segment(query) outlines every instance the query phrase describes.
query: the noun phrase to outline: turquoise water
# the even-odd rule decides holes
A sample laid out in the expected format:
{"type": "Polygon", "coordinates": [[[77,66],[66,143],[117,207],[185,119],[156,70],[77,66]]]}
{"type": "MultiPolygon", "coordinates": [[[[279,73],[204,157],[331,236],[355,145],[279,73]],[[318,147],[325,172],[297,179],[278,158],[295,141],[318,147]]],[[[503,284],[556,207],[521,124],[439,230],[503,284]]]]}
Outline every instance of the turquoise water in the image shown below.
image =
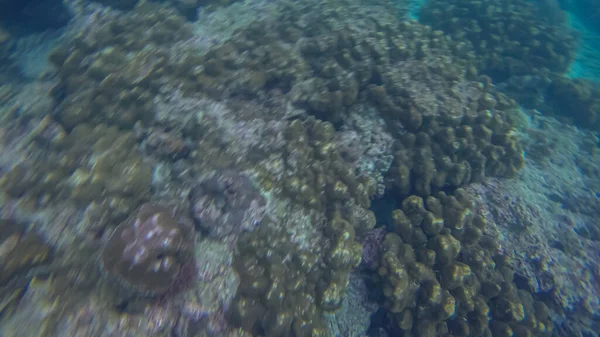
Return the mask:
{"type": "Polygon", "coordinates": [[[581,39],[576,58],[572,65],[568,76],[574,78],[586,78],[592,80],[597,81],[600,75],[600,66],[597,60],[598,49],[600,45],[600,36],[597,32],[586,27],[576,16],[570,15],[569,19],[570,25],[579,31],[581,35],[581,39]]]}
{"type": "Polygon", "coordinates": [[[595,2],[588,0],[427,0],[212,0],[0,0],[0,337],[242,337],[526,337],[596,337],[600,328],[600,161],[598,133],[600,129],[600,37],[595,2]]]}

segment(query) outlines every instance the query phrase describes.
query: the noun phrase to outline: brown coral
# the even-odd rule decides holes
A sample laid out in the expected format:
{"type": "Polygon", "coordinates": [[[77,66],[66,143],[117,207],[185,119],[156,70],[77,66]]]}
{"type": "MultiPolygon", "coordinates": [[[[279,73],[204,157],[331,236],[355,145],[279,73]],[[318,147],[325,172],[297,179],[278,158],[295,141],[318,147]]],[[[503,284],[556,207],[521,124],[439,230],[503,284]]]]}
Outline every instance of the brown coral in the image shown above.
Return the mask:
{"type": "Polygon", "coordinates": [[[193,259],[194,231],[190,220],[185,217],[178,215],[176,211],[160,205],[147,203],[141,206],[137,212],[115,229],[103,248],[100,260],[103,270],[110,276],[115,278],[128,289],[144,295],[152,295],[164,293],[175,283],[183,267],[193,259]]]}

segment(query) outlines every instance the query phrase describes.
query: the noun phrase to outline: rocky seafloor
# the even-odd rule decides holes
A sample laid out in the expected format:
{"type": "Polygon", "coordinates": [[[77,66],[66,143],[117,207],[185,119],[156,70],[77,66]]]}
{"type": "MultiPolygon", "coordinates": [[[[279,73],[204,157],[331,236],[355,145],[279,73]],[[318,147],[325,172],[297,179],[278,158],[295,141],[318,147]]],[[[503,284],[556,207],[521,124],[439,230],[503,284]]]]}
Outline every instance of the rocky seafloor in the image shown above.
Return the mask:
{"type": "Polygon", "coordinates": [[[570,30],[557,8],[518,0],[505,2],[462,0],[447,8],[444,1],[431,0],[421,8],[420,22],[404,20],[414,8],[409,2],[345,0],[311,1],[118,1],[14,2],[2,0],[0,10],[17,15],[0,19],[0,337],[25,336],[258,336],[273,337],[596,336],[600,325],[600,226],[598,222],[600,177],[597,131],[599,106],[596,83],[565,76],[576,56],[577,34],[570,30]],[[45,19],[24,29],[22,24],[41,14],[45,19]],[[556,11],[540,19],[539,11],[556,11]]]}

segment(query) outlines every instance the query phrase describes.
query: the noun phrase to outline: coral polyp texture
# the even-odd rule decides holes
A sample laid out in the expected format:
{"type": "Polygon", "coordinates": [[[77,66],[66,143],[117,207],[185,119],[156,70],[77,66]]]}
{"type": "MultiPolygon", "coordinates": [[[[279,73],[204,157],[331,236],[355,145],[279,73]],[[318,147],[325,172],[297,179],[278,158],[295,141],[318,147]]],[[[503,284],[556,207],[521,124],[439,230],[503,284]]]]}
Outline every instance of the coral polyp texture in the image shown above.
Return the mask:
{"type": "Polygon", "coordinates": [[[102,268],[110,277],[114,278],[123,286],[129,290],[144,295],[155,295],[164,293],[173,287],[182,270],[186,264],[193,263],[195,237],[195,233],[190,220],[184,216],[180,216],[173,210],[157,204],[144,204],[131,217],[116,227],[103,248],[100,259],[102,268]]]}
{"type": "Polygon", "coordinates": [[[191,211],[198,227],[213,237],[220,238],[233,234],[238,234],[242,231],[254,229],[260,222],[264,216],[266,202],[258,189],[253,186],[250,178],[231,170],[216,173],[202,182],[190,192],[191,211]]]}
{"type": "Polygon", "coordinates": [[[374,188],[369,180],[364,177],[356,177],[354,170],[338,151],[333,138],[335,132],[332,123],[321,121],[313,117],[308,117],[305,121],[297,120],[291,122],[285,131],[285,136],[287,141],[284,158],[286,168],[291,174],[284,182],[284,191],[291,198],[309,207],[324,210],[332,204],[351,201],[363,208],[368,208],[370,204],[370,197],[374,192],[374,188]],[[305,165],[306,162],[314,162],[312,166],[305,165]]]}
{"type": "MultiPolygon", "coordinates": [[[[504,337],[549,336],[553,329],[543,297],[516,287],[509,259],[489,234],[490,228],[463,187],[490,177],[517,177],[525,161],[518,132],[518,104],[498,90],[494,82],[515,75],[564,71],[572,56],[572,35],[559,33],[548,23],[528,32],[536,21],[530,6],[519,0],[508,0],[506,10],[489,1],[430,1],[422,11],[431,27],[412,21],[401,22],[389,0],[332,0],[246,0],[201,16],[228,31],[206,30],[206,21],[189,23],[180,13],[205,7],[206,1],[100,1],[90,4],[77,32],[65,36],[64,43],[48,55],[56,70],[44,77],[52,86],[50,103],[38,117],[20,104],[11,109],[10,123],[0,134],[1,145],[17,143],[15,165],[0,155],[0,186],[6,197],[20,204],[52,210],[68,206],[76,208],[79,222],[63,235],[97,252],[104,278],[54,315],[47,324],[67,333],[52,336],[207,336],[331,337],[335,326],[365,334],[367,318],[344,322],[353,278],[365,278],[379,307],[371,324],[384,326],[389,336],[504,337]],[[116,306],[105,299],[112,293],[129,295],[116,306]],[[192,279],[190,287],[177,293],[179,283],[192,279]],[[156,200],[175,200],[178,210],[156,200]],[[72,314],[79,326],[63,324],[72,314]],[[514,30],[526,31],[523,38],[513,35],[514,30]],[[490,27],[481,23],[493,16],[490,27]],[[519,58],[505,56],[519,51],[519,58]]],[[[588,87],[555,81],[551,88],[581,103],[576,112],[596,109],[588,87]]],[[[64,269],[79,270],[63,260],[54,258],[62,284],[81,284],[86,275],[60,275],[64,269]]],[[[0,87],[0,101],[9,104],[21,96],[18,87],[0,87]]],[[[78,251],[63,241],[57,250],[74,260],[78,251]]],[[[56,230],[37,225],[48,233],[56,230]]]]}
{"type": "Polygon", "coordinates": [[[68,200],[84,207],[91,204],[98,204],[111,213],[109,217],[119,221],[126,217],[149,196],[152,177],[152,171],[143,161],[136,148],[136,141],[132,134],[101,124],[94,127],[86,124],[79,124],[67,135],[64,128],[49,118],[40,122],[22,143],[22,146],[37,146],[36,140],[46,141],[51,150],[35,156],[26,157],[17,165],[10,167],[0,180],[0,184],[6,194],[12,197],[25,199],[38,198],[52,204],[56,204],[68,200]]]}
{"type": "Polygon", "coordinates": [[[419,15],[422,22],[445,32],[457,41],[466,40],[471,42],[477,53],[477,66],[480,71],[491,76],[497,81],[502,81],[512,76],[552,72],[564,73],[574,59],[577,45],[577,35],[567,27],[565,20],[555,20],[546,15],[541,15],[532,2],[521,0],[499,1],[489,0],[465,0],[455,1],[449,5],[447,1],[436,0],[425,3],[419,15]]]}
{"type": "Polygon", "coordinates": [[[515,132],[511,115],[516,106],[501,94],[481,93],[480,101],[475,103],[474,115],[453,121],[436,118],[426,118],[416,132],[407,132],[397,138],[394,163],[388,173],[389,187],[403,197],[413,193],[425,197],[436,191],[461,187],[473,182],[480,182],[487,176],[514,177],[524,163],[524,153],[515,132]],[[486,109],[484,101],[490,104],[486,109]]]}
{"type": "Polygon", "coordinates": [[[394,322],[402,335],[429,336],[529,336],[550,336],[553,330],[548,308],[544,303],[534,300],[529,292],[518,289],[513,280],[513,271],[507,256],[500,254],[496,241],[484,235],[486,220],[475,212],[473,198],[462,189],[457,189],[453,196],[441,192],[426,198],[411,196],[403,201],[401,207],[393,212],[393,230],[385,236],[378,272],[382,280],[386,306],[394,318],[394,322]]]}
{"type": "Polygon", "coordinates": [[[332,236],[330,247],[319,247],[318,250],[308,251],[292,241],[285,232],[267,221],[255,231],[242,236],[238,245],[239,252],[236,257],[234,264],[243,281],[240,285],[237,296],[228,312],[231,322],[254,334],[264,333],[268,336],[282,336],[307,337],[328,336],[327,326],[323,316],[323,312],[334,311],[340,307],[349,281],[349,271],[359,265],[361,258],[361,245],[355,241],[354,230],[348,221],[338,218],[329,222],[324,230],[332,236]]]}

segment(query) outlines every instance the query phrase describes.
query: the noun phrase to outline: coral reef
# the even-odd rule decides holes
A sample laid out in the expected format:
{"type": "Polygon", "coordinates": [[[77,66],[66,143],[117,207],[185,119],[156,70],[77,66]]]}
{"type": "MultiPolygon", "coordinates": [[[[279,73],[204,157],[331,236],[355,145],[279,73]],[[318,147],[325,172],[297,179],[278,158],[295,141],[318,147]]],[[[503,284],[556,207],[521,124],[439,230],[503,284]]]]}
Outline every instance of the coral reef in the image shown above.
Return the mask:
{"type": "Polygon", "coordinates": [[[550,335],[553,329],[548,309],[543,302],[535,301],[529,292],[518,289],[513,281],[513,272],[508,257],[498,253],[497,243],[482,234],[486,226],[486,219],[475,213],[475,205],[470,195],[458,188],[452,196],[441,192],[425,199],[412,195],[402,201],[402,208],[394,211],[393,231],[387,234],[383,244],[383,252],[378,272],[382,280],[386,306],[392,314],[396,327],[405,334],[411,333],[417,336],[436,336],[448,334],[455,336],[509,336],[515,334],[521,336],[550,335]]]}
{"type": "Polygon", "coordinates": [[[322,315],[324,311],[333,311],[341,306],[345,289],[349,281],[349,271],[360,263],[361,245],[354,241],[354,232],[352,226],[343,219],[334,219],[327,226],[326,230],[336,237],[329,247],[320,247],[318,251],[306,251],[289,239],[286,233],[271,224],[263,222],[257,230],[242,236],[238,245],[239,253],[234,264],[244,282],[240,284],[238,295],[230,311],[230,319],[235,324],[254,334],[263,332],[270,336],[327,336],[327,326],[322,315]]]}
{"type": "Polygon", "coordinates": [[[382,197],[385,192],[385,180],[384,176],[389,169],[393,161],[393,149],[394,138],[386,128],[385,121],[378,113],[377,109],[366,104],[358,104],[351,106],[348,112],[344,119],[344,123],[339,131],[335,135],[336,148],[344,160],[350,163],[355,169],[358,176],[368,177],[371,181],[369,183],[376,186],[374,192],[374,197],[382,197]]]}
{"type": "Polygon", "coordinates": [[[2,314],[10,317],[8,320],[4,319],[0,325],[0,332],[3,336],[14,337],[25,335],[30,336],[43,336],[47,331],[44,321],[57,310],[57,305],[46,297],[52,292],[50,282],[42,278],[34,278],[26,283],[26,287],[20,288],[9,295],[3,294],[4,299],[2,309],[2,314]],[[6,315],[10,313],[13,315],[6,315]]]}
{"type": "MultiPolygon", "coordinates": [[[[511,103],[507,102],[505,96],[497,94],[498,99],[487,93],[481,95],[475,115],[452,122],[444,119],[429,118],[416,128],[415,132],[405,132],[397,142],[394,162],[388,174],[389,186],[402,196],[406,196],[412,193],[425,197],[436,191],[460,187],[473,182],[481,181],[487,176],[513,177],[523,165],[523,151],[517,138],[512,130],[513,124],[511,117],[512,109],[517,108],[511,103]],[[487,109],[485,101],[489,104],[487,109]]],[[[382,90],[375,89],[385,102],[390,100],[380,95],[382,90]]],[[[415,113],[411,120],[423,118],[415,113]]],[[[393,109],[393,102],[389,107],[393,109]]]]}
{"type": "MultiPolygon", "coordinates": [[[[182,55],[175,58],[165,51],[136,51],[136,60],[124,64],[119,49],[138,50],[133,44],[118,47],[121,36],[99,30],[91,40],[95,46],[82,48],[75,43],[71,52],[57,51],[53,58],[66,79],[77,79],[78,85],[71,94],[67,81],[56,93],[68,94],[61,104],[60,120],[68,128],[91,116],[94,106],[82,106],[86,101],[100,103],[99,108],[106,112],[94,113],[101,121],[129,128],[135,119],[148,125],[153,102],[137,99],[161,91],[159,83],[166,81],[184,94],[201,93],[213,99],[257,99],[267,91],[280,90],[296,106],[319,118],[336,123],[344,122],[361,94],[366,92],[382,113],[391,134],[401,134],[409,131],[422,136],[426,133],[439,139],[451,139],[445,144],[429,146],[424,139],[423,149],[396,151],[397,162],[406,161],[409,167],[395,167],[390,179],[399,181],[410,177],[403,172],[415,164],[427,168],[416,192],[425,196],[430,188],[438,189],[446,185],[457,186],[480,179],[484,175],[511,176],[521,166],[522,154],[516,141],[510,135],[511,124],[507,116],[512,106],[505,98],[491,91],[489,83],[483,86],[466,78],[475,74],[468,67],[474,57],[465,43],[454,44],[439,32],[413,23],[399,24],[385,12],[386,6],[376,5],[378,16],[367,14],[385,28],[377,37],[351,27],[352,7],[338,7],[336,2],[321,4],[307,13],[305,7],[291,5],[283,7],[275,18],[253,24],[203,55],[194,55],[191,50],[183,50],[182,55]],[[108,84],[113,94],[83,94],[81,87],[108,84]],[[432,146],[435,160],[443,163],[435,166],[419,162],[418,151],[425,152],[432,146]],[[107,104],[120,90],[134,94],[133,100],[124,100],[122,105],[107,104]],[[434,182],[430,175],[434,168],[441,172],[434,182]],[[338,22],[329,17],[331,12],[347,21],[338,22]],[[457,142],[443,134],[458,133],[457,142]],[[88,54],[96,61],[80,63],[88,54]],[[319,31],[318,35],[310,34],[307,27],[319,31]],[[453,128],[440,128],[441,124],[452,124],[453,128]],[[93,52],[105,45],[105,52],[93,52]],[[186,74],[176,80],[172,74],[186,74]],[[130,78],[125,81],[112,81],[122,77],[130,78]],[[394,48],[384,48],[390,42],[394,48]],[[298,48],[288,48],[291,43],[298,48]],[[120,75],[132,72],[132,76],[120,75]]],[[[173,23],[166,27],[171,41],[185,39],[189,30],[164,9],[159,9],[163,19],[173,23]]],[[[167,47],[171,42],[153,39],[159,29],[153,28],[147,36],[122,36],[128,40],[155,42],[167,47]]],[[[134,18],[141,21],[151,5],[136,6],[134,18]]],[[[125,23],[123,19],[113,23],[126,31],[135,19],[125,23]]],[[[390,159],[384,159],[376,175],[388,168],[390,159]]],[[[381,177],[369,177],[369,185],[381,184],[381,177]]],[[[140,22],[136,27],[154,26],[154,18],[147,22],[140,22]]],[[[379,185],[374,192],[370,186],[367,195],[381,194],[379,185]]],[[[401,195],[407,187],[400,182],[398,189],[401,195]]],[[[365,193],[361,191],[360,203],[365,206],[365,193]]],[[[370,23],[370,29],[376,31],[381,29],[370,23]]]]}
{"type": "Polygon", "coordinates": [[[53,91],[59,103],[57,118],[66,128],[70,129],[83,122],[94,124],[103,123],[131,129],[136,122],[147,123],[153,120],[153,103],[152,98],[157,92],[159,81],[165,74],[172,73],[166,69],[170,55],[166,49],[152,48],[143,48],[148,45],[167,45],[190,37],[191,33],[184,24],[184,20],[172,11],[150,4],[141,4],[131,16],[119,17],[102,24],[89,34],[81,33],[68,46],[55,49],[49,57],[52,62],[58,69],[58,75],[61,81],[53,91]],[[131,59],[130,54],[136,55],[131,59]]]}
{"type": "Polygon", "coordinates": [[[489,224],[485,232],[498,240],[499,248],[508,256],[515,271],[515,281],[520,289],[530,292],[536,299],[544,301],[550,310],[550,316],[554,322],[555,336],[594,336],[599,327],[596,316],[600,295],[597,285],[599,280],[597,257],[600,246],[591,234],[600,228],[597,220],[598,204],[598,176],[595,170],[585,170],[584,167],[597,167],[599,162],[596,146],[596,136],[587,131],[582,131],[546,116],[534,115],[530,125],[522,129],[525,149],[529,154],[538,143],[540,133],[547,142],[543,156],[527,156],[525,167],[516,179],[507,181],[492,179],[481,184],[476,184],[468,188],[480,205],[476,213],[484,216],[489,224]]]}
{"type": "MultiPolygon", "coordinates": [[[[414,22],[399,22],[394,8],[386,1],[331,0],[269,1],[248,0],[203,16],[228,27],[225,33],[213,35],[178,15],[175,3],[121,2],[127,10],[113,10],[97,5],[82,28],[49,56],[57,70],[48,76],[55,105],[34,113],[24,104],[11,110],[1,137],[12,158],[2,155],[0,185],[10,201],[40,217],[42,208],[57,215],[39,228],[54,239],[64,232],[67,239],[52,240],[64,253],[46,284],[53,294],[30,294],[24,285],[14,291],[50,336],[241,336],[304,337],[366,333],[368,315],[378,309],[365,304],[366,288],[357,277],[369,277],[369,290],[381,290],[378,313],[391,321],[390,336],[546,336],[554,329],[536,289],[522,289],[522,275],[514,278],[512,255],[504,254],[490,229],[492,221],[480,213],[463,187],[488,177],[514,177],[524,164],[521,141],[516,134],[516,104],[495,89],[490,79],[477,73],[494,71],[475,45],[414,22]],[[370,208],[376,197],[392,198],[398,209],[376,216],[370,208]],[[87,273],[94,249],[108,283],[87,273]],[[46,314],[27,306],[33,297],[51,305],[46,314]],[[124,290],[129,297],[116,305],[108,299],[124,290]],[[232,8],[251,7],[239,21],[232,8]],[[65,288],[78,292],[67,300],[65,288]],[[180,290],[181,279],[193,281],[180,290]],[[194,241],[194,225],[202,235],[194,241]]],[[[571,49],[565,55],[549,54],[541,62],[523,56],[517,67],[533,63],[559,72],[571,49]]],[[[21,98],[17,88],[6,87],[5,103],[21,98]]],[[[581,236],[593,241],[598,231],[578,226],[581,236]]],[[[0,316],[10,326],[21,323],[23,315],[0,316]]],[[[577,209],[593,214],[593,205],[586,203],[577,209]]],[[[191,1],[186,11],[195,12],[200,2],[191,1]]],[[[543,158],[543,143],[537,150],[543,158]]]]}
{"type": "Polygon", "coordinates": [[[318,256],[309,252],[300,252],[284,233],[273,233],[273,229],[268,230],[268,224],[264,223],[256,231],[242,236],[239,243],[240,253],[234,262],[241,278],[244,282],[240,284],[239,293],[230,310],[229,320],[253,334],[263,332],[268,335],[279,336],[315,336],[326,335],[327,331],[324,320],[317,308],[316,297],[314,291],[315,281],[319,279],[316,266],[318,256]],[[275,259],[279,263],[271,263],[275,259]]]}
{"type": "Polygon", "coordinates": [[[357,178],[352,167],[348,167],[345,161],[336,150],[334,146],[334,128],[330,123],[317,120],[312,116],[303,122],[299,120],[293,121],[285,132],[287,142],[285,156],[285,170],[293,174],[285,179],[284,190],[289,197],[309,207],[324,210],[332,203],[354,200],[358,206],[365,208],[370,207],[370,197],[374,192],[374,188],[368,180],[357,178]],[[306,166],[305,163],[310,161],[315,162],[314,166],[306,166]]]}
{"type": "Polygon", "coordinates": [[[513,0],[500,3],[489,0],[484,1],[460,0],[449,6],[446,1],[427,1],[421,10],[420,20],[436,29],[442,30],[458,41],[469,40],[477,54],[477,67],[479,71],[490,76],[497,82],[501,82],[513,76],[553,72],[565,73],[575,56],[577,35],[568,28],[564,20],[557,21],[546,15],[540,15],[534,4],[524,0],[513,0]]]}
{"type": "Polygon", "coordinates": [[[354,273],[350,275],[349,283],[341,307],[334,312],[325,315],[329,331],[329,336],[364,336],[364,333],[368,328],[370,324],[370,316],[378,309],[378,305],[367,298],[368,292],[367,286],[361,276],[354,273]]]}
{"type": "Polygon", "coordinates": [[[145,295],[154,295],[164,293],[171,289],[187,264],[193,263],[193,249],[195,242],[194,230],[190,220],[184,216],[178,215],[176,210],[172,210],[156,204],[143,204],[128,220],[117,226],[102,249],[100,261],[103,270],[130,290],[145,295]]]}
{"type": "Polygon", "coordinates": [[[381,258],[383,242],[387,233],[386,229],[383,227],[377,227],[368,232],[360,238],[360,240],[362,247],[362,254],[361,265],[367,269],[376,270],[379,265],[381,258]]]}
{"type": "Polygon", "coordinates": [[[112,213],[113,219],[122,220],[149,195],[152,178],[152,173],[137,153],[135,139],[131,133],[124,133],[115,128],[100,125],[93,128],[84,124],[79,125],[68,134],[47,117],[24,142],[24,146],[37,138],[42,140],[49,135],[53,150],[28,159],[11,168],[0,180],[0,184],[8,195],[15,198],[40,198],[48,203],[57,203],[63,200],[70,200],[84,206],[94,202],[103,204],[112,213]]]}

